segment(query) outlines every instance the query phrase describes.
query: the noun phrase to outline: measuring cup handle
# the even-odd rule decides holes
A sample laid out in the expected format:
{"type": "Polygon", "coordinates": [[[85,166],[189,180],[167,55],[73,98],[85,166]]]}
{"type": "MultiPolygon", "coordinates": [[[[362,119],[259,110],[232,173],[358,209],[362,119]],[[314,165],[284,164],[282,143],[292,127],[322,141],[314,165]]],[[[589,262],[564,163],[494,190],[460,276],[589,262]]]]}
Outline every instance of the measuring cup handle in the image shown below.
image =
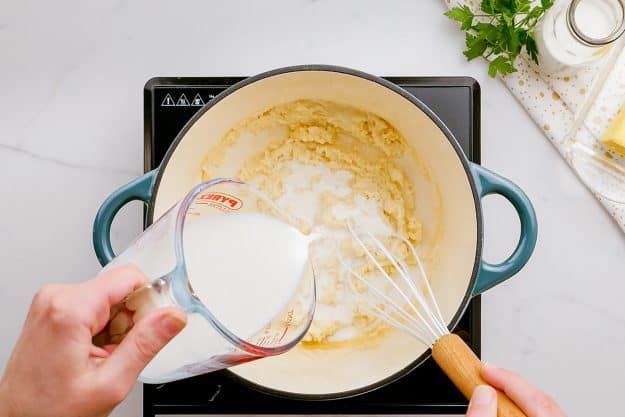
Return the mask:
{"type": "Polygon", "coordinates": [[[147,205],[151,198],[154,181],[158,170],[153,170],[121,187],[110,195],[101,205],[95,218],[93,228],[93,244],[98,260],[103,267],[115,257],[111,244],[110,237],[111,224],[118,211],[126,204],[131,201],[138,200],[142,201],[147,205]]]}
{"type": "Polygon", "coordinates": [[[480,199],[490,194],[498,194],[504,197],[512,204],[520,219],[521,229],[518,243],[512,254],[505,260],[498,264],[491,264],[481,258],[477,279],[473,291],[474,296],[479,294],[500,283],[514,275],[526,264],[534,250],[537,239],[537,221],[534,209],[527,195],[514,183],[476,164],[471,164],[471,168],[477,184],[477,192],[480,199]]]}
{"type": "Polygon", "coordinates": [[[109,320],[104,328],[92,338],[93,345],[101,347],[113,344],[119,344],[134,325],[138,321],[147,314],[157,308],[173,305],[175,304],[170,296],[170,277],[166,276],[155,280],[149,284],[132,292],[121,302],[111,307],[110,311],[109,320]]]}

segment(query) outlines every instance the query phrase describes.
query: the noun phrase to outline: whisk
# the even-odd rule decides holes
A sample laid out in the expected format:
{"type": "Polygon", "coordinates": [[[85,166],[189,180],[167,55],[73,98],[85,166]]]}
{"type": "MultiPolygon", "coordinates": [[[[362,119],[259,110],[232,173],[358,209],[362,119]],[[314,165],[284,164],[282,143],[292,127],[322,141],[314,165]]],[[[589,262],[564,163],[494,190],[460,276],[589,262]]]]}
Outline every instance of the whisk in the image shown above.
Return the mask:
{"type": "MultiPolygon", "coordinates": [[[[367,304],[372,313],[396,328],[414,337],[432,349],[432,356],[437,364],[468,400],[478,385],[488,384],[480,377],[481,362],[462,339],[457,335],[450,333],[429,283],[423,264],[412,244],[404,237],[394,234],[387,237],[403,241],[416,263],[416,271],[411,271],[406,262],[396,255],[370,232],[360,227],[356,230],[355,221],[349,220],[347,227],[356,245],[355,249],[361,249],[361,265],[355,265],[355,259],[348,261],[339,249],[339,258],[348,275],[347,286],[367,304]],[[370,275],[365,278],[366,271],[377,271],[375,278],[370,275]]],[[[498,417],[521,417],[526,415],[502,392],[498,390],[498,417]]]]}

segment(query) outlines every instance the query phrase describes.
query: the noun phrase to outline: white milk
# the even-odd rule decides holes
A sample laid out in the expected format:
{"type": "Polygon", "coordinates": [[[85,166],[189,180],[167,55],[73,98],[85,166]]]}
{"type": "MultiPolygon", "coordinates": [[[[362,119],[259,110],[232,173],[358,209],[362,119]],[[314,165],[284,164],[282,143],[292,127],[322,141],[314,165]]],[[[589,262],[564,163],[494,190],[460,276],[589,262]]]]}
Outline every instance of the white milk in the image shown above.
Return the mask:
{"type": "MultiPolygon", "coordinates": [[[[580,42],[571,32],[568,26],[566,17],[568,2],[561,1],[554,5],[544,16],[536,32],[536,38],[539,54],[540,67],[547,72],[556,72],[569,67],[579,66],[599,58],[608,52],[608,47],[590,47],[580,42]]],[[[616,23],[615,10],[616,0],[585,0],[580,2],[575,12],[575,19],[581,32],[587,36],[595,38],[601,38],[609,35],[616,23]]]]}
{"type": "MultiPolygon", "coordinates": [[[[222,325],[242,339],[249,339],[261,330],[284,309],[295,293],[307,263],[309,238],[290,226],[268,215],[250,212],[235,213],[188,217],[183,232],[183,243],[186,267],[191,285],[195,294],[222,325]]],[[[186,376],[183,372],[173,373],[182,367],[209,359],[212,355],[227,353],[231,347],[226,342],[203,317],[197,314],[190,314],[186,328],[163,349],[142,373],[141,379],[146,382],[161,382],[186,376]]],[[[213,370],[210,363],[204,363],[204,372],[213,370]]],[[[152,253],[154,261],[166,254],[152,253]]],[[[222,367],[214,363],[215,369],[222,367]]]]}
{"type": "Polygon", "coordinates": [[[277,204],[299,219],[312,226],[312,233],[320,237],[311,250],[311,258],[315,267],[315,273],[317,293],[317,301],[313,325],[314,333],[320,333],[326,329],[336,326],[340,329],[326,340],[333,342],[338,342],[351,339],[364,333],[353,325],[354,309],[361,304],[360,297],[355,296],[343,286],[342,268],[337,257],[336,242],[351,238],[346,228],[347,220],[356,219],[360,227],[378,235],[388,235],[394,233],[381,212],[380,203],[355,194],[350,184],[355,174],[345,170],[333,171],[323,164],[307,165],[291,160],[285,164],[290,168],[290,174],[283,177],[284,194],[276,200],[277,204]],[[353,204],[338,202],[331,204],[330,216],[331,220],[324,216],[324,204],[320,196],[325,193],[329,193],[338,198],[353,197],[353,204]]]}
{"type": "Polygon", "coordinates": [[[293,227],[271,216],[252,212],[244,212],[236,214],[208,215],[189,219],[183,231],[183,239],[186,268],[195,294],[220,322],[239,337],[246,338],[255,334],[284,308],[295,292],[308,257],[309,238],[293,227]]]}
{"type": "Polygon", "coordinates": [[[307,224],[313,225],[313,231],[327,237],[333,237],[333,234],[344,235],[346,232],[345,225],[348,219],[358,219],[360,225],[373,233],[382,234],[390,234],[392,230],[383,218],[380,209],[380,204],[358,195],[354,197],[354,208],[341,203],[335,204],[331,211],[334,218],[341,223],[340,230],[330,230],[323,225],[323,220],[318,219],[322,209],[321,194],[329,192],[339,198],[348,196],[354,193],[349,183],[354,179],[354,174],[345,170],[332,171],[323,164],[307,165],[297,162],[291,161],[286,164],[291,168],[291,173],[283,179],[284,194],[275,201],[281,207],[296,217],[302,219],[307,224]]]}
{"type": "Polygon", "coordinates": [[[285,164],[291,169],[291,173],[283,179],[284,193],[276,202],[283,209],[301,219],[307,224],[312,225],[316,223],[315,219],[322,207],[320,197],[322,193],[330,192],[338,197],[345,197],[353,192],[349,184],[353,177],[352,173],[342,170],[333,172],[324,165],[307,165],[299,162],[291,161],[285,164]]]}

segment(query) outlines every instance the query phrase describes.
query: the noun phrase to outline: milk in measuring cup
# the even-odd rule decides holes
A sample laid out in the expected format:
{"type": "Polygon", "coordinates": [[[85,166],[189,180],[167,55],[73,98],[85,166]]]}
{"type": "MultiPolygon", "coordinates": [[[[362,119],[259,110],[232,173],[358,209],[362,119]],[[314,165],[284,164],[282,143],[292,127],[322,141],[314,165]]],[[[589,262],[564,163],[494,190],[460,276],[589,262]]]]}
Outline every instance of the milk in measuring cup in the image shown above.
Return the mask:
{"type": "Polygon", "coordinates": [[[290,226],[270,216],[252,212],[218,216],[204,216],[188,221],[183,234],[185,261],[194,292],[209,310],[232,332],[243,337],[252,336],[276,315],[292,297],[299,283],[303,268],[307,261],[309,238],[290,226]],[[217,286],[213,277],[218,279],[217,286]],[[210,257],[210,262],[205,261],[210,257]]]}
{"type": "MultiPolygon", "coordinates": [[[[243,212],[235,214],[207,215],[187,218],[183,232],[183,242],[186,268],[194,293],[222,325],[239,337],[248,341],[261,330],[285,308],[295,293],[307,263],[309,238],[292,227],[270,216],[254,212],[243,212]]],[[[205,361],[211,353],[223,350],[223,339],[215,336],[215,330],[207,320],[198,314],[190,314],[188,318],[188,324],[151,362],[141,375],[141,379],[146,382],[161,380],[163,375],[170,375],[176,370],[189,364],[205,361]]],[[[153,258],[156,262],[161,254],[165,260],[169,255],[154,253],[153,258]]]]}

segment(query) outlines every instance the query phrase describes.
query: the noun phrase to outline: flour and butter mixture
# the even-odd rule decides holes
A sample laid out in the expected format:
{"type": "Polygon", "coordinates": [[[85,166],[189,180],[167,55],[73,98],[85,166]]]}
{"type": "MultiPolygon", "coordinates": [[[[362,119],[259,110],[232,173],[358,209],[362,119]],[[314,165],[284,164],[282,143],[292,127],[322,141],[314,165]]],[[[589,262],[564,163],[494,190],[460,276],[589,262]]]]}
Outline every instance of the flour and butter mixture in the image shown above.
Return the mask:
{"type": "MultiPolygon", "coordinates": [[[[228,159],[228,154],[248,148],[238,169],[237,177],[262,189],[295,218],[300,229],[318,233],[321,238],[313,243],[311,254],[317,280],[318,299],[314,322],[302,343],[316,346],[342,343],[381,332],[385,326],[366,311],[357,297],[346,288],[344,272],[337,255],[339,248],[349,242],[345,228],[347,219],[354,219],[374,234],[388,235],[395,233],[406,237],[415,245],[421,241],[421,224],[415,213],[416,195],[404,169],[414,154],[398,131],[384,119],[351,106],[326,101],[298,100],[273,107],[245,121],[232,129],[208,151],[202,166],[202,180],[208,180],[221,175],[220,168],[228,159]]],[[[386,243],[397,257],[410,262],[407,248],[401,241],[390,238],[386,243]]]]}

